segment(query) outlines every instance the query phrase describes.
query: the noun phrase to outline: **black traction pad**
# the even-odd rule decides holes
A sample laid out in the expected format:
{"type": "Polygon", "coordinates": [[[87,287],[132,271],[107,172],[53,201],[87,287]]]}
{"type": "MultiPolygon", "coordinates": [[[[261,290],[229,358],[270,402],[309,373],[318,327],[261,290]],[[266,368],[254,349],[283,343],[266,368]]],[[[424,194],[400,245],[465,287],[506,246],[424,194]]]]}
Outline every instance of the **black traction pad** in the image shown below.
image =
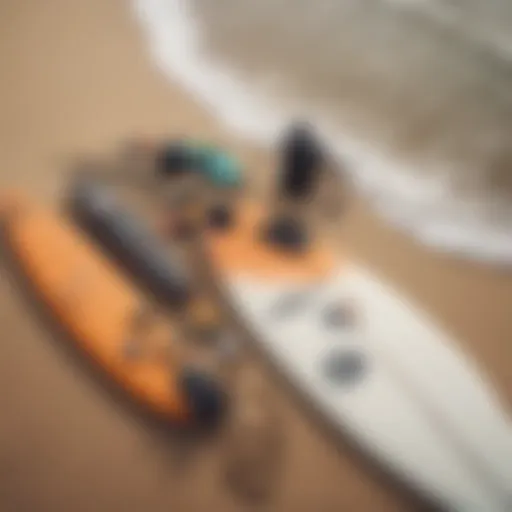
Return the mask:
{"type": "Polygon", "coordinates": [[[190,295],[190,281],[187,269],[177,254],[173,255],[172,250],[165,246],[151,230],[121,203],[109,187],[86,177],[81,176],[72,183],[69,194],[68,206],[73,219],[94,239],[136,280],[150,291],[156,298],[173,307],[179,307],[186,303],[190,295]]]}

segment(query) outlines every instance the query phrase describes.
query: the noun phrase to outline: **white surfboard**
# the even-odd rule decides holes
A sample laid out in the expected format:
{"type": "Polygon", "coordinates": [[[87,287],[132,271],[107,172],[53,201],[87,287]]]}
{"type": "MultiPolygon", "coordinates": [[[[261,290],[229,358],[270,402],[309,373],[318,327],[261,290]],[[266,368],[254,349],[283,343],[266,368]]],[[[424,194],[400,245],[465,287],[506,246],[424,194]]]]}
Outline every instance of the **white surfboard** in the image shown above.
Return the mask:
{"type": "Polygon", "coordinates": [[[362,268],[335,255],[328,249],[315,247],[305,256],[287,256],[257,240],[254,229],[261,217],[256,208],[247,206],[241,209],[234,227],[224,232],[210,233],[205,237],[205,248],[225,294],[274,363],[332,424],[397,477],[421,493],[443,504],[448,511],[503,512],[512,510],[512,423],[504,411],[494,390],[468,355],[445,333],[404,297],[362,268]]]}

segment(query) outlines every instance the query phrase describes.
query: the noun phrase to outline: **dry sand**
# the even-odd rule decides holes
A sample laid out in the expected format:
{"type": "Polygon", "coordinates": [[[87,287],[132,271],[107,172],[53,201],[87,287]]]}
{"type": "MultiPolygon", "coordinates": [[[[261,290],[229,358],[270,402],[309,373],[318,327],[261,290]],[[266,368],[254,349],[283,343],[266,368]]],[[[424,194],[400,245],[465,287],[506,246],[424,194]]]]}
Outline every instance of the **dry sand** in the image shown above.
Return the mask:
{"type": "MultiPolygon", "coordinates": [[[[207,445],[187,459],[183,468],[172,461],[170,442],[161,439],[121,405],[115,405],[106,392],[73,360],[41,325],[14,288],[6,271],[0,273],[0,319],[3,333],[0,347],[0,510],[4,512],[76,512],[241,511],[248,506],[234,498],[222,483],[220,456],[207,445]]],[[[182,91],[168,83],[150,64],[137,26],[125,2],[118,0],[4,0],[0,5],[0,60],[2,67],[0,86],[0,129],[1,185],[19,185],[47,199],[59,190],[68,158],[80,153],[109,151],[126,135],[139,134],[192,133],[226,143],[258,171],[270,158],[231,140],[206,113],[182,91]]],[[[346,236],[354,253],[420,301],[466,342],[495,378],[508,403],[512,404],[512,276],[431,254],[381,225],[361,204],[350,213],[346,236]]],[[[287,459],[277,495],[263,510],[301,512],[414,510],[414,506],[396,491],[371,475],[342,448],[340,453],[301,410],[286,401],[287,459]]]]}

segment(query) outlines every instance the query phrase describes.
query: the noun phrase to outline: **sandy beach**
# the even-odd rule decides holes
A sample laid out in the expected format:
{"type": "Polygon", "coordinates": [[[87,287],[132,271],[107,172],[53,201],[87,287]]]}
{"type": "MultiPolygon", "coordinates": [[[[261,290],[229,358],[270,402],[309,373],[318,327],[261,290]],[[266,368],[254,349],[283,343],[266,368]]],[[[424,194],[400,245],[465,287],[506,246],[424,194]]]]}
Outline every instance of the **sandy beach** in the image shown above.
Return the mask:
{"type": "MultiPolygon", "coordinates": [[[[77,155],[110,152],[125,138],[134,135],[192,134],[225,144],[245,161],[249,170],[259,175],[272,164],[272,157],[237,140],[185,92],[169,82],[151,63],[141,31],[126,1],[102,0],[5,0],[0,5],[0,53],[2,68],[0,87],[0,186],[18,186],[48,201],[55,197],[64,181],[67,162],[77,155]]],[[[196,450],[183,468],[171,463],[167,444],[122,406],[107,397],[103,389],[79,369],[32,314],[5,271],[0,272],[0,316],[3,333],[0,354],[0,506],[1,512],[81,512],[240,511],[250,508],[233,497],[222,481],[218,452],[208,445],[196,450]]],[[[363,201],[354,205],[342,234],[351,253],[418,301],[467,346],[491,375],[512,410],[512,320],[512,274],[431,252],[385,225],[373,215],[363,201]]],[[[291,399],[282,397],[287,419],[288,450],[284,473],[275,497],[263,509],[277,512],[350,511],[359,512],[415,510],[413,502],[356,463],[343,448],[338,449],[291,399]]]]}

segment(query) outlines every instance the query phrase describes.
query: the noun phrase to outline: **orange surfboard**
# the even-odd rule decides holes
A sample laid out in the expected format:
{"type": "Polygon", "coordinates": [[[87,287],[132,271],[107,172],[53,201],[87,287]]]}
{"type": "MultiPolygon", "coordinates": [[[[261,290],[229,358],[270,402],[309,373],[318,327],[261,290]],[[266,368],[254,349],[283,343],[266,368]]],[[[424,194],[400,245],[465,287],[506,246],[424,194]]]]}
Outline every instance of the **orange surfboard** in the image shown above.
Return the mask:
{"type": "Polygon", "coordinates": [[[42,300],[49,306],[56,318],[82,349],[114,380],[134,399],[161,417],[180,423],[188,423],[193,415],[182,385],[181,365],[171,352],[173,340],[172,324],[162,318],[152,320],[143,327],[146,304],[143,296],[91,242],[59,213],[34,204],[28,200],[16,198],[3,206],[2,213],[4,235],[21,268],[42,300]],[[143,352],[136,357],[129,357],[126,353],[131,344],[143,352]]]}

